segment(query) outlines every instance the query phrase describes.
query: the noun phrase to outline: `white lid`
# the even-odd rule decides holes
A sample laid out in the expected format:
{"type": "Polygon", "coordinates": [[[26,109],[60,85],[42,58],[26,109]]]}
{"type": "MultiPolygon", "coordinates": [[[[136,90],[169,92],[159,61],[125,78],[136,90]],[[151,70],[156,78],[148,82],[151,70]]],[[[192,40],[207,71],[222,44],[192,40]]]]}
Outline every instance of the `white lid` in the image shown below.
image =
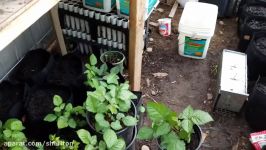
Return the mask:
{"type": "Polygon", "coordinates": [[[218,12],[218,8],[216,5],[198,2],[187,2],[183,11],[179,24],[179,32],[187,32],[191,34],[191,33],[196,32],[203,32],[198,34],[202,34],[205,36],[213,36],[216,24],[218,12]]]}

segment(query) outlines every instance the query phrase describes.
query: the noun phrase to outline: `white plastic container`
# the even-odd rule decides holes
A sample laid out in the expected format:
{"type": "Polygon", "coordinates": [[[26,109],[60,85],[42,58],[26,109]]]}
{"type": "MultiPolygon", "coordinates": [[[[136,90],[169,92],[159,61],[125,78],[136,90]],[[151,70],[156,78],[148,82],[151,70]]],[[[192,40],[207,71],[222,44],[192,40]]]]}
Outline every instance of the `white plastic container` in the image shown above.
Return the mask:
{"type": "Polygon", "coordinates": [[[198,0],[177,0],[179,4],[180,4],[182,8],[184,8],[186,3],[189,2],[198,2],[198,0]]]}
{"type": "Polygon", "coordinates": [[[171,34],[171,19],[169,18],[163,18],[158,20],[159,26],[159,33],[163,36],[170,36],[171,34]]]}
{"type": "Polygon", "coordinates": [[[112,11],[112,10],[116,5],[116,0],[83,0],[83,3],[84,7],[97,11],[102,12],[108,13],[112,11]]]}
{"type": "Polygon", "coordinates": [[[193,58],[198,59],[202,59],[206,58],[207,53],[211,39],[214,34],[217,18],[218,12],[218,8],[216,5],[204,3],[196,2],[187,2],[183,11],[179,24],[179,29],[178,27],[179,33],[178,41],[179,47],[179,53],[181,56],[193,58]]]}

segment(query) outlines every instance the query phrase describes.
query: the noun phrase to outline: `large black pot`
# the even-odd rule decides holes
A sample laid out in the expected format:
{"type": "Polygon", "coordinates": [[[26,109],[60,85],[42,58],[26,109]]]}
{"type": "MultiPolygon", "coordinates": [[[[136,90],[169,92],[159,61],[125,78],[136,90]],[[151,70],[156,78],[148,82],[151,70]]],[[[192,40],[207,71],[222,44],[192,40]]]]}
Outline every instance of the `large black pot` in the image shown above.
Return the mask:
{"type": "Polygon", "coordinates": [[[132,91],[137,97],[137,99],[133,99],[132,102],[135,104],[137,112],[138,122],[137,126],[137,130],[139,130],[142,125],[143,125],[144,119],[143,120],[144,116],[144,113],[141,113],[139,109],[143,104],[143,100],[141,99],[142,95],[142,92],[138,91],[132,91]]]}
{"type": "Polygon", "coordinates": [[[134,128],[133,135],[129,144],[127,145],[126,150],[136,150],[136,146],[135,143],[136,145],[135,141],[137,136],[138,130],[136,126],[134,128]]]}
{"type": "Polygon", "coordinates": [[[42,86],[29,89],[29,94],[27,95],[25,107],[26,113],[25,125],[26,127],[26,132],[28,136],[38,140],[47,140],[49,134],[53,134],[57,132],[57,127],[55,122],[51,123],[47,122],[44,121],[45,116],[50,113],[54,113],[53,109],[54,109],[53,99],[54,95],[58,95],[61,96],[64,102],[71,102],[72,96],[72,94],[69,88],[61,86],[55,85],[42,85],[42,86]]]}
{"type": "Polygon", "coordinates": [[[23,115],[23,106],[24,100],[23,102],[24,96],[24,85],[18,84],[14,84],[8,81],[2,81],[4,82],[0,83],[0,120],[4,122],[8,119],[11,118],[16,118],[21,119],[23,115]]]}
{"type": "MultiPolygon", "coordinates": [[[[193,135],[192,133],[191,141],[190,143],[186,143],[186,150],[200,150],[201,146],[203,142],[202,136],[202,132],[201,128],[197,125],[194,125],[193,127],[194,131],[193,135]]],[[[158,150],[164,150],[166,149],[162,149],[160,146],[160,140],[157,140],[158,148],[158,150]]]]}
{"type": "Polygon", "coordinates": [[[266,77],[259,79],[252,93],[250,94],[246,109],[246,119],[250,126],[253,130],[258,131],[266,130],[266,121],[265,123],[266,113],[266,77]]]}
{"type": "Polygon", "coordinates": [[[254,34],[254,33],[262,31],[266,31],[266,19],[262,17],[247,17],[242,25],[240,25],[239,33],[240,31],[240,40],[238,48],[243,52],[245,52],[254,34]]]}
{"type": "Polygon", "coordinates": [[[13,82],[25,83],[26,82],[30,85],[37,84],[41,84],[45,79],[49,70],[49,67],[47,68],[50,58],[50,55],[46,50],[42,49],[37,49],[35,50],[29,51],[25,56],[12,71],[9,76],[9,80],[10,80],[13,82]]]}
{"type": "MultiPolygon", "coordinates": [[[[116,132],[117,136],[118,136],[124,139],[126,143],[126,145],[129,145],[134,134],[134,126],[132,127],[127,127],[121,130],[116,132]]],[[[95,114],[88,113],[87,118],[86,118],[88,123],[89,129],[92,133],[93,134],[99,136],[97,137],[102,137],[103,135],[103,133],[97,131],[95,128],[94,124],[95,120],[94,118],[95,114]]],[[[130,111],[132,112],[134,117],[137,117],[137,111],[134,103],[132,101],[131,105],[132,104],[130,111]]]]}
{"type": "Polygon", "coordinates": [[[257,80],[259,76],[266,76],[266,32],[257,32],[259,33],[255,33],[253,38],[249,45],[249,46],[246,53],[247,53],[248,74],[248,79],[251,81],[257,80]]]}

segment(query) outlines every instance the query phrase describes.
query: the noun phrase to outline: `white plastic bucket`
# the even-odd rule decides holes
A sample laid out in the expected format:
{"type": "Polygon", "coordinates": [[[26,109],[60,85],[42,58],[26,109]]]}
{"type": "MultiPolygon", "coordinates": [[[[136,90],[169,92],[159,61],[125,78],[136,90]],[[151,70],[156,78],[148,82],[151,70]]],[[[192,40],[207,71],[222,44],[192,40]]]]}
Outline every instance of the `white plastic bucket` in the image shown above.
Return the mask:
{"type": "Polygon", "coordinates": [[[112,10],[116,5],[116,0],[83,0],[83,3],[84,7],[91,9],[96,11],[103,12],[107,13],[112,11],[112,10]]]}
{"type": "Polygon", "coordinates": [[[211,39],[214,34],[217,19],[218,11],[218,7],[215,5],[205,3],[195,2],[187,2],[186,4],[179,23],[179,29],[178,27],[179,33],[178,41],[179,49],[179,53],[181,56],[193,58],[198,59],[202,59],[206,58],[207,53],[211,39]]]}
{"type": "Polygon", "coordinates": [[[159,26],[159,33],[163,36],[170,36],[171,34],[171,19],[169,18],[162,18],[164,19],[160,19],[158,20],[159,26]]]}
{"type": "Polygon", "coordinates": [[[182,8],[184,8],[186,3],[189,2],[198,2],[198,0],[177,0],[179,4],[180,4],[182,8]]]}

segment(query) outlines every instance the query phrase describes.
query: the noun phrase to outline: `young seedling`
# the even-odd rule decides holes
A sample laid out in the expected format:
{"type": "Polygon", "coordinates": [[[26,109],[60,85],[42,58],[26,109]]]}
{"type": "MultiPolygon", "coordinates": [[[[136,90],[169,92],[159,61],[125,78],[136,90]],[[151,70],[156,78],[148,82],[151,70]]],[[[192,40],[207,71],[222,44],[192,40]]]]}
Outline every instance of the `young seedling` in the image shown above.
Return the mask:
{"type": "Polygon", "coordinates": [[[49,138],[51,142],[55,143],[56,147],[56,149],[61,150],[79,150],[79,147],[80,143],[75,140],[72,141],[72,142],[68,142],[64,140],[63,140],[59,137],[58,137],[55,135],[50,135],[49,138]],[[66,144],[67,142],[68,144],[66,144]],[[68,143],[72,143],[70,144],[68,143]]]}
{"type": "Polygon", "coordinates": [[[56,121],[58,129],[61,129],[69,127],[71,128],[82,127],[86,124],[86,122],[84,118],[86,117],[85,108],[81,106],[73,107],[74,106],[70,103],[66,104],[67,103],[63,103],[63,101],[61,97],[57,95],[55,95],[53,99],[54,106],[55,106],[54,110],[54,114],[49,114],[43,119],[48,122],[52,122],[56,121]],[[79,119],[80,117],[84,119],[79,119]]]}
{"type": "Polygon", "coordinates": [[[116,133],[113,130],[109,129],[105,130],[103,136],[103,140],[102,140],[98,142],[97,137],[96,135],[92,136],[87,130],[81,129],[77,131],[78,136],[82,142],[82,143],[86,145],[85,148],[85,150],[125,150],[126,146],[125,141],[122,139],[117,137],[116,133]]]}
{"type": "Polygon", "coordinates": [[[184,150],[186,149],[185,145],[191,141],[191,136],[194,132],[193,127],[195,125],[203,125],[209,122],[213,121],[213,119],[208,113],[201,110],[195,110],[189,105],[179,116],[173,111],[165,105],[161,103],[150,102],[147,104],[147,108],[148,118],[153,122],[151,127],[146,126],[141,128],[138,134],[137,138],[142,140],[155,139],[159,139],[161,148],[164,150],[184,150]]]}

